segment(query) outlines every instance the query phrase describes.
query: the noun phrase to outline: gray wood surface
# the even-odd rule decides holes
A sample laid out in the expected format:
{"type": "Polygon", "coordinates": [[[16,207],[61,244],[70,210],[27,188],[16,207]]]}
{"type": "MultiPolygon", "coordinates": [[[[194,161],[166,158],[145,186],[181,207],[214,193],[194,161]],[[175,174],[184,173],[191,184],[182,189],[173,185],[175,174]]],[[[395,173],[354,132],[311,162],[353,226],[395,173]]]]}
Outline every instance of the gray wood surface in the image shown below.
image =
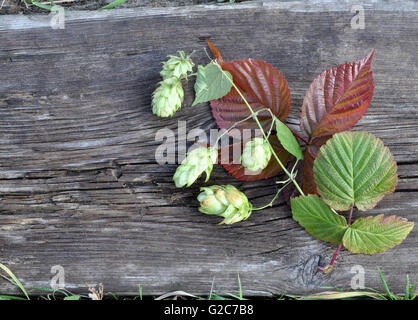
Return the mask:
{"type": "MultiPolygon", "coordinates": [[[[191,109],[193,81],[187,84],[184,107],[172,119],[157,119],[150,111],[150,97],[159,79],[160,61],[177,50],[195,51],[194,60],[200,63],[207,63],[204,39],[209,37],[228,60],[252,57],[268,61],[282,72],[288,81],[292,94],[292,111],[287,121],[297,129],[303,96],[314,77],[325,69],[344,62],[358,60],[375,48],[376,52],[373,67],[376,88],[370,108],[354,129],[369,131],[382,139],[391,150],[398,164],[399,182],[396,192],[387,196],[370,213],[396,214],[418,223],[418,54],[418,7],[416,1],[388,2],[365,2],[365,30],[355,30],[350,27],[351,6],[358,1],[297,1],[293,2],[246,2],[236,5],[151,9],[125,9],[102,12],[67,12],[65,30],[51,30],[48,15],[0,16],[0,261],[12,269],[26,287],[50,287],[51,266],[60,265],[65,268],[66,288],[75,292],[85,292],[88,285],[103,283],[105,290],[120,294],[136,294],[138,285],[142,285],[144,295],[180,290],[202,295],[210,292],[213,279],[215,293],[238,290],[236,275],[240,274],[245,295],[304,294],[320,290],[321,285],[350,289],[352,266],[361,265],[365,271],[365,286],[382,290],[376,267],[381,267],[393,291],[403,292],[406,274],[418,282],[417,232],[415,228],[403,244],[385,253],[370,256],[352,254],[343,250],[332,273],[325,275],[317,272],[318,263],[328,264],[336,246],[314,240],[291,217],[291,211],[279,199],[272,208],[254,213],[248,221],[230,226],[217,226],[218,218],[204,215],[197,211],[198,183],[189,189],[176,189],[171,179],[177,165],[158,166],[153,155],[160,141],[155,141],[155,132],[164,127],[177,130],[178,121],[187,121],[187,130],[217,128],[207,103],[191,109]]],[[[208,184],[234,184],[247,194],[254,205],[264,205],[275,194],[275,179],[248,183],[236,181],[217,165],[208,184]]],[[[3,280],[0,284],[0,293],[18,292],[3,280]]]]}

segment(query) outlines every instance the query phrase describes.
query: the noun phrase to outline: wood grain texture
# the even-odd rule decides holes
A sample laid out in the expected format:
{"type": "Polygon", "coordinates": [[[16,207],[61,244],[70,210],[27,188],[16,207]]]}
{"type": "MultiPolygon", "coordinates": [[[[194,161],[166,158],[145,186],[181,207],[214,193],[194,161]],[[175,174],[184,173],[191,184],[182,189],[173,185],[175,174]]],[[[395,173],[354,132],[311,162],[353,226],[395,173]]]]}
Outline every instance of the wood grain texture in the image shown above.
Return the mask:
{"type": "MultiPolygon", "coordinates": [[[[216,126],[207,103],[191,108],[193,80],[187,84],[184,107],[172,119],[158,119],[150,111],[150,97],[159,79],[160,61],[177,50],[196,51],[193,57],[197,63],[207,63],[204,38],[210,38],[227,60],[251,57],[268,61],[285,75],[292,93],[292,109],[287,121],[297,130],[302,101],[311,81],[326,68],[363,57],[375,48],[373,71],[376,87],[370,108],[354,129],[372,132],[389,147],[398,163],[399,183],[396,192],[385,197],[369,214],[396,214],[418,223],[418,55],[418,5],[413,0],[391,5],[387,2],[365,2],[366,27],[363,31],[350,28],[352,0],[333,4],[327,1],[290,2],[246,2],[236,5],[151,9],[123,9],[110,12],[68,12],[64,31],[50,29],[48,16],[1,16],[0,25],[0,261],[10,267],[28,288],[50,286],[51,266],[60,265],[65,268],[66,289],[76,292],[85,292],[87,286],[102,282],[106,291],[122,294],[136,294],[138,285],[142,285],[144,295],[180,290],[202,295],[210,291],[213,278],[215,293],[237,290],[236,273],[240,274],[245,295],[302,294],[318,291],[320,286],[350,287],[351,267],[361,265],[365,270],[365,286],[382,290],[376,267],[380,265],[393,292],[403,292],[406,273],[418,282],[417,231],[413,231],[402,244],[385,253],[369,256],[342,252],[332,273],[325,275],[317,272],[316,266],[328,263],[336,247],[313,239],[291,218],[291,213],[281,199],[271,208],[253,214],[249,220],[230,226],[217,226],[218,218],[204,215],[197,211],[198,183],[189,189],[176,189],[171,179],[177,165],[158,166],[153,155],[161,141],[155,141],[156,131],[165,127],[177,131],[178,121],[187,121],[187,129],[201,128],[206,131],[216,126]]],[[[208,184],[233,184],[245,192],[256,207],[268,203],[275,193],[275,179],[244,183],[234,179],[217,165],[208,184]]],[[[0,293],[18,292],[7,283],[0,282],[0,293]]]]}

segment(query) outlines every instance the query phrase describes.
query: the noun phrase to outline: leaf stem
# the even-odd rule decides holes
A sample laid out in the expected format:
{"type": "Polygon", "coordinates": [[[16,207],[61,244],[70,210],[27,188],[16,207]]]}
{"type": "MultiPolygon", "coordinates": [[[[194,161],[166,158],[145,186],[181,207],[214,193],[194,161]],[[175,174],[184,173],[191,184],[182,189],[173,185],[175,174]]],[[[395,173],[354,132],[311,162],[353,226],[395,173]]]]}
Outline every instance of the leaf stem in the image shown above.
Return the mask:
{"type": "Polygon", "coordinates": [[[342,246],[341,244],[339,245],[338,246],[336,252],[335,252],[330,264],[326,267],[318,266],[318,269],[322,271],[324,273],[330,273],[328,272],[332,271],[334,263],[335,263],[337,257],[342,246]]]}
{"type": "MultiPolygon", "coordinates": [[[[326,267],[322,267],[320,266],[317,268],[325,273],[326,273],[330,272],[332,269],[336,259],[342,246],[341,244],[339,245],[338,245],[337,249],[332,259],[330,264],[326,267]]],[[[350,212],[348,220],[348,225],[351,225],[352,216],[353,212],[354,205],[353,205],[350,210],[350,212]]]]}
{"type": "MultiPolygon", "coordinates": [[[[216,61],[214,62],[218,67],[226,78],[230,81],[232,85],[241,97],[254,118],[258,126],[262,132],[264,138],[266,142],[267,142],[272,153],[279,165],[295,186],[301,195],[303,196],[305,195],[301,188],[298,184],[293,176],[289,172],[285,167],[274,150],[274,149],[269,142],[265,132],[256,114],[236,85],[234,84],[233,80],[228,77],[223,70],[219,64],[216,61]]],[[[271,120],[274,121],[274,119],[271,120]]]]}
{"type": "Polygon", "coordinates": [[[350,212],[348,220],[348,225],[351,225],[352,216],[353,212],[354,205],[353,205],[350,210],[350,212]]]}

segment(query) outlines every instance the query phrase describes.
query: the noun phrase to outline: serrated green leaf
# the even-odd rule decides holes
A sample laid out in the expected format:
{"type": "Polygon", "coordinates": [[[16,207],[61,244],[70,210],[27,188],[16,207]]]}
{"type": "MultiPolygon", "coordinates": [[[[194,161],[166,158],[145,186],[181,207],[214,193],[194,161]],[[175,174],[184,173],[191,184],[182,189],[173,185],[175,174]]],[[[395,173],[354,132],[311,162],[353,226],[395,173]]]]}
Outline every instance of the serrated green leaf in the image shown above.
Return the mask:
{"type": "Polygon", "coordinates": [[[230,90],[232,86],[232,75],[228,72],[223,70],[219,67],[213,63],[209,63],[208,65],[204,66],[198,65],[197,77],[194,88],[195,90],[195,99],[192,105],[193,106],[199,103],[207,102],[213,100],[221,98],[227,94],[230,90]]]}
{"type": "Polygon", "coordinates": [[[303,159],[303,154],[300,147],[298,142],[293,134],[290,130],[283,122],[278,119],[276,119],[276,126],[277,136],[283,147],[290,153],[298,159],[301,160],[303,159]]]}
{"type": "Polygon", "coordinates": [[[348,227],[346,220],[343,216],[337,214],[331,210],[325,202],[323,202],[321,198],[316,195],[310,195],[306,196],[301,196],[291,199],[291,207],[294,219],[301,225],[313,236],[318,239],[336,244],[341,244],[344,234],[348,227]]]}
{"type": "Polygon", "coordinates": [[[364,132],[342,132],[334,135],[320,150],[314,164],[314,176],[318,192],[326,203],[333,208],[337,210],[348,210],[355,204],[358,209],[362,211],[373,208],[384,195],[394,191],[397,183],[396,164],[388,148],[384,146],[382,141],[371,134],[364,132]]]}
{"type": "Polygon", "coordinates": [[[402,218],[394,216],[385,217],[382,215],[358,218],[348,229],[343,238],[343,245],[351,252],[356,253],[373,254],[386,251],[402,242],[413,228],[414,223],[402,218]]]}

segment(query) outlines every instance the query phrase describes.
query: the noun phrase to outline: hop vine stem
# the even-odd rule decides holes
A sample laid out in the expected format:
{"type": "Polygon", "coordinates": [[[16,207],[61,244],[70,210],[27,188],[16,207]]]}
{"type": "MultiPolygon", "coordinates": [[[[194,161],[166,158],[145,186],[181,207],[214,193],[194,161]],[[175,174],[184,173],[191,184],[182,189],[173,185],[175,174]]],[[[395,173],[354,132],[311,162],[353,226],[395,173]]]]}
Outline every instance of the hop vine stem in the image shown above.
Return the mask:
{"type": "MultiPolygon", "coordinates": [[[[234,83],[232,79],[226,75],[226,74],[219,64],[215,61],[214,60],[214,64],[220,69],[222,73],[231,83],[234,88],[238,93],[243,100],[257,124],[262,133],[265,140],[267,142],[272,153],[279,165],[295,186],[299,192],[302,196],[306,196],[305,195],[301,188],[296,181],[292,174],[286,169],[268,140],[268,137],[265,132],[257,116],[257,113],[255,112],[254,111],[238,88],[234,83]]],[[[276,116],[272,115],[272,116],[272,121],[274,121],[276,116]]]]}

